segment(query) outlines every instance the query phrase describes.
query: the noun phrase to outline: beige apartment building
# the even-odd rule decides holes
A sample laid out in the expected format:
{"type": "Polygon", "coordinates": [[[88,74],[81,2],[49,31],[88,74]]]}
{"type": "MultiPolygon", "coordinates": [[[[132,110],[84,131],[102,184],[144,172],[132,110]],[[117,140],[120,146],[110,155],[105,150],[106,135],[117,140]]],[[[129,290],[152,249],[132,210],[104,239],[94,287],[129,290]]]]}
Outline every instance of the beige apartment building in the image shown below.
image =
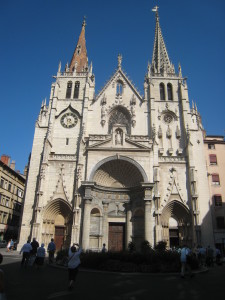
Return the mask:
{"type": "Polygon", "coordinates": [[[224,136],[206,135],[204,139],[206,159],[207,165],[209,186],[210,192],[210,200],[209,205],[211,209],[213,229],[214,233],[214,241],[215,245],[221,249],[225,254],[225,145],[224,136]]]}
{"type": "Polygon", "coordinates": [[[23,201],[25,186],[26,179],[25,175],[21,174],[17,171],[15,171],[15,161],[10,162],[10,157],[6,155],[2,155],[0,162],[0,240],[7,240],[11,238],[15,240],[18,238],[18,234],[23,201]]]}

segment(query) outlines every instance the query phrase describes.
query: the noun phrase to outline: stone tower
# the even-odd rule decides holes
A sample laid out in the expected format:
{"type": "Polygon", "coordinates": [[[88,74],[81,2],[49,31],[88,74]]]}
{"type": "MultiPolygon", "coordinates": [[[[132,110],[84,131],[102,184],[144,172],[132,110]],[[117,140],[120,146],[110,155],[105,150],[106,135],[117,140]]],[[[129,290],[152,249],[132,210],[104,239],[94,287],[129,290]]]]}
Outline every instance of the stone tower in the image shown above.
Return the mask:
{"type": "Polygon", "coordinates": [[[201,119],[195,104],[190,109],[186,78],[182,77],[181,66],[177,74],[166,49],[159,22],[158,8],[155,7],[156,21],[155,37],[152,61],[144,80],[144,97],[139,93],[122,68],[122,55],[118,55],[117,69],[101,91],[95,96],[95,78],[92,72],[92,64],[88,65],[85,37],[85,20],[70,64],[62,71],[60,65],[52,87],[48,107],[44,101],[36,124],[21,229],[20,246],[29,238],[36,237],[39,242],[47,243],[54,237],[58,249],[69,246],[73,242],[80,242],[84,249],[100,250],[104,242],[109,250],[118,251],[125,249],[132,240],[139,249],[143,240],[148,240],[152,246],[163,239],[171,247],[185,242],[191,246],[201,243],[213,245],[211,222],[208,205],[209,193],[204,153],[201,119]]]}

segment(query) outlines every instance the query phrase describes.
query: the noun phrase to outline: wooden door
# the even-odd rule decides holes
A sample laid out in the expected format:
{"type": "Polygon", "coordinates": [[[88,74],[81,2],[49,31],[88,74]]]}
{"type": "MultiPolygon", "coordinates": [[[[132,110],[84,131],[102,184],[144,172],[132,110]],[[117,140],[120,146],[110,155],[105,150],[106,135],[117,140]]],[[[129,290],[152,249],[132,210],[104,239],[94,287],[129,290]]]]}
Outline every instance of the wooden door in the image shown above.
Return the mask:
{"type": "Polygon", "coordinates": [[[108,246],[108,250],[111,251],[118,252],[124,250],[125,232],[123,223],[109,223],[109,233],[108,246]]]}
{"type": "Polygon", "coordinates": [[[56,245],[56,250],[60,250],[62,247],[64,243],[64,227],[60,226],[55,226],[55,236],[54,241],[56,245]]]}

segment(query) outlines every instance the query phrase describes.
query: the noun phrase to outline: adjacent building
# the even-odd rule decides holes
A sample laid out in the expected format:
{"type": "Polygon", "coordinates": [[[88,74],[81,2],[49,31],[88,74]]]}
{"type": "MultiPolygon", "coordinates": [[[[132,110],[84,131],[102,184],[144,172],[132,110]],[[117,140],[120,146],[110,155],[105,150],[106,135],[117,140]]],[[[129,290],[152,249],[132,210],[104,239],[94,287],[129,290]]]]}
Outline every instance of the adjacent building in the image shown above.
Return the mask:
{"type": "Polygon", "coordinates": [[[43,103],[36,123],[27,184],[23,217],[21,227],[20,246],[29,238],[36,237],[39,242],[47,243],[54,237],[58,249],[74,242],[80,242],[84,249],[99,250],[104,242],[109,250],[116,251],[125,249],[132,240],[138,249],[145,239],[153,246],[163,240],[170,247],[185,243],[190,246],[203,245],[214,245],[211,213],[209,207],[210,195],[204,151],[203,128],[199,112],[194,104],[190,105],[188,93],[187,80],[182,74],[181,66],[176,70],[169,57],[159,22],[157,6],[155,10],[156,18],[155,37],[151,64],[147,65],[147,72],[143,82],[143,94],[139,93],[122,68],[122,55],[118,55],[116,71],[101,91],[95,95],[95,76],[93,72],[92,63],[88,66],[88,61],[85,36],[86,24],[84,20],[78,41],[70,63],[63,71],[60,64],[51,89],[49,103],[43,103]]]}
{"type": "Polygon", "coordinates": [[[214,242],[217,247],[225,254],[225,142],[223,136],[210,135],[206,135],[204,140],[205,146],[206,161],[207,163],[208,177],[210,192],[210,200],[209,205],[211,209],[212,219],[213,223],[214,237],[214,242]]]}
{"type": "Polygon", "coordinates": [[[0,162],[0,240],[7,240],[11,238],[15,240],[18,238],[19,231],[19,227],[21,216],[25,186],[26,178],[26,169],[24,175],[19,173],[19,171],[15,171],[15,161],[10,162],[10,157],[6,155],[2,155],[0,162]]]}

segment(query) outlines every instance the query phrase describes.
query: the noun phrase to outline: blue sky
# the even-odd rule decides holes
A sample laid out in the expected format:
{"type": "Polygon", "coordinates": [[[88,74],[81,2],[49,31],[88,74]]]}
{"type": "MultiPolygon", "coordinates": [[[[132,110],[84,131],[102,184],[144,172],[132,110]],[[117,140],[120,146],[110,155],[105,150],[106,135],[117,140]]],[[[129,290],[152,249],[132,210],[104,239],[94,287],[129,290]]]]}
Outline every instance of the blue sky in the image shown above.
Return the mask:
{"type": "Polygon", "coordinates": [[[170,59],[174,63],[176,70],[180,61],[183,75],[187,76],[190,100],[194,99],[201,114],[204,126],[208,134],[224,135],[225,125],[225,29],[225,0],[190,0],[186,1],[178,0],[117,0],[112,1],[94,0],[77,1],[61,0],[41,0],[37,1],[19,0],[0,0],[0,34],[1,38],[0,57],[0,90],[1,112],[0,123],[1,129],[0,155],[7,154],[16,162],[16,168],[22,171],[27,163],[32,146],[35,124],[40,108],[42,100],[49,97],[51,84],[58,68],[59,60],[64,67],[66,62],[70,61],[80,33],[83,16],[87,16],[86,39],[89,62],[93,62],[93,70],[96,77],[96,93],[101,89],[114,71],[117,65],[117,56],[120,52],[123,56],[122,67],[143,95],[143,84],[148,62],[152,59],[155,25],[155,16],[151,9],[157,4],[159,8],[160,24],[170,59]]]}

